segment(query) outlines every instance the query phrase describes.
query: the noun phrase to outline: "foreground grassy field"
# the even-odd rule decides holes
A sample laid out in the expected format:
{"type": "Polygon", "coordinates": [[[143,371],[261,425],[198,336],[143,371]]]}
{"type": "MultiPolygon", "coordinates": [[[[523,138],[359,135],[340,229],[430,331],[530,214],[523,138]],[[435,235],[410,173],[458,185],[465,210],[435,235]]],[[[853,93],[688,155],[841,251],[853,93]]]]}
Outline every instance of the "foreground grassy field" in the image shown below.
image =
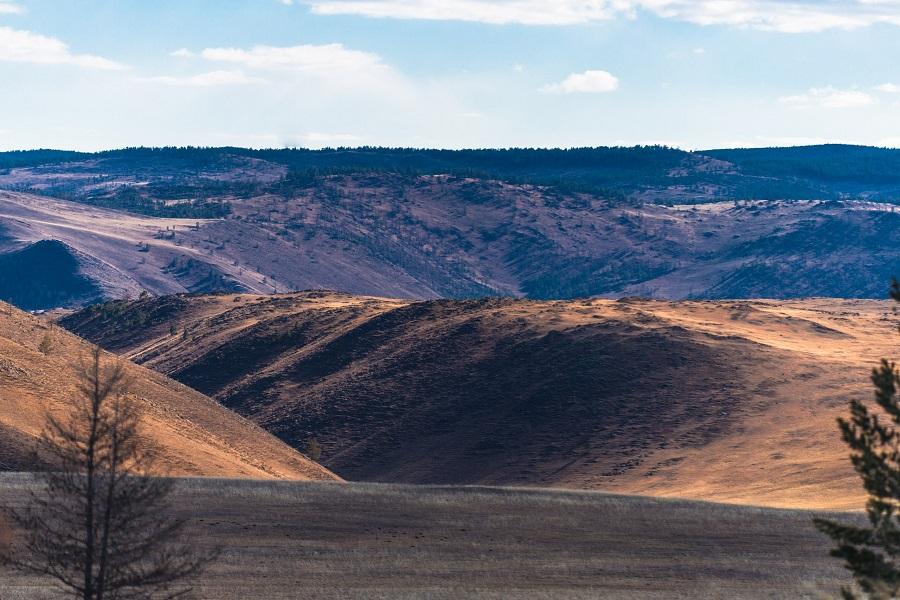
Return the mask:
{"type": "MultiPolygon", "coordinates": [[[[228,480],[184,480],[179,489],[178,508],[191,523],[197,544],[221,546],[225,552],[198,584],[197,598],[214,600],[333,599],[570,598],[574,599],[733,598],[832,598],[845,577],[837,561],[827,557],[827,542],[811,527],[809,512],[768,509],[568,491],[497,488],[426,487],[368,484],[257,482],[228,480]]],[[[0,571],[3,600],[51,598],[50,592],[38,581],[0,571]]],[[[16,504],[31,483],[28,475],[0,474],[0,505],[16,504]]]]}

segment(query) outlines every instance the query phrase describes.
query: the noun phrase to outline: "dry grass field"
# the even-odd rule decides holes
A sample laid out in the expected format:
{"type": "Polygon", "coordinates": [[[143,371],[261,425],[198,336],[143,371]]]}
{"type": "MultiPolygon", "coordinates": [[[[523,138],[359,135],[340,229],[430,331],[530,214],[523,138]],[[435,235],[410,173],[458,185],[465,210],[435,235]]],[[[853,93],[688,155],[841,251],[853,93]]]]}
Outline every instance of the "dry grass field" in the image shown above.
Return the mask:
{"type": "MultiPolygon", "coordinates": [[[[197,597],[204,600],[323,600],[574,599],[767,598],[772,599],[833,598],[846,577],[837,560],[827,558],[828,542],[810,526],[811,513],[571,491],[389,485],[264,482],[225,480],[186,480],[179,485],[178,508],[191,523],[197,544],[224,547],[220,561],[199,581],[197,597]]],[[[34,600],[51,598],[38,581],[0,571],[4,600],[34,600]]],[[[0,504],[17,503],[29,482],[28,475],[0,475],[0,504]]]]}
{"type": "Polygon", "coordinates": [[[824,299],[672,302],[640,299],[557,301],[504,300],[410,302],[323,292],[305,292],[271,297],[245,295],[185,296],[140,300],[103,311],[84,311],[60,322],[78,334],[206,393],[301,449],[312,436],[323,444],[322,462],[345,479],[426,484],[464,484],[557,487],[790,508],[859,509],[864,502],[834,420],[846,412],[849,397],[870,398],[869,372],[881,357],[895,357],[899,340],[891,301],[824,299]],[[141,316],[142,326],[127,326],[141,316]]]}

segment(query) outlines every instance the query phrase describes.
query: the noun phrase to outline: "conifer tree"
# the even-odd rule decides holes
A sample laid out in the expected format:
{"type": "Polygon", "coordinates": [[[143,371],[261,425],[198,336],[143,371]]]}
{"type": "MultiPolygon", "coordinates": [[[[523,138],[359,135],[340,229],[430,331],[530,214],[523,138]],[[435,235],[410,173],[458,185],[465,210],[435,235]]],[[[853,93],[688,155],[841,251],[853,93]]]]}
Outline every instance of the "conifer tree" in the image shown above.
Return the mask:
{"type": "MultiPolygon", "coordinates": [[[[838,423],[843,439],[851,449],[851,460],[862,481],[868,496],[866,508],[868,523],[864,527],[822,519],[815,519],[815,526],[833,539],[836,545],[830,554],[844,560],[860,590],[871,600],[884,600],[897,598],[900,593],[900,395],[900,374],[895,363],[883,359],[880,366],[873,370],[872,379],[875,390],[873,407],[859,400],[850,400],[850,418],[839,418],[838,423]]],[[[891,293],[894,300],[900,301],[900,286],[894,280],[891,293]]],[[[859,597],[851,590],[845,587],[842,592],[845,599],[850,600],[859,597]]]]}

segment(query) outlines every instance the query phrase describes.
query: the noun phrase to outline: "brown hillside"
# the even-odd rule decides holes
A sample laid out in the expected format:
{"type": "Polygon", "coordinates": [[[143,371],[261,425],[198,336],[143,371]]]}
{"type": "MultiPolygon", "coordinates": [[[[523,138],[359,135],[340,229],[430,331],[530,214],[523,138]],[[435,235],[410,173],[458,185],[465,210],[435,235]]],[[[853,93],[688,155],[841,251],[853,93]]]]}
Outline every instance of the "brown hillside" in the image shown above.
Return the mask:
{"type": "MultiPolygon", "coordinates": [[[[142,402],[146,414],[143,431],[148,443],[159,450],[161,470],[170,475],[182,475],[293,479],[334,479],[333,474],[302,456],[270,435],[199,393],[148,369],[134,365],[126,365],[133,382],[132,391],[142,402]]],[[[31,466],[28,461],[30,442],[41,430],[46,412],[62,415],[75,393],[76,367],[89,350],[87,343],[63,330],[45,323],[4,303],[0,303],[0,454],[0,470],[25,470],[31,466]],[[50,353],[46,355],[37,349],[46,336],[50,341],[50,353]]]]}
{"type": "Polygon", "coordinates": [[[857,508],[863,502],[834,423],[850,396],[870,395],[867,372],[880,356],[890,356],[897,340],[890,305],[884,302],[844,300],[683,302],[639,300],[546,302],[509,300],[406,302],[309,291],[272,298],[236,295],[164,298],[106,305],[76,314],[62,322],[72,330],[207,393],[299,448],[316,437],[324,448],[322,463],[348,479],[426,483],[466,483],[556,486],[792,507],[857,508]]]}

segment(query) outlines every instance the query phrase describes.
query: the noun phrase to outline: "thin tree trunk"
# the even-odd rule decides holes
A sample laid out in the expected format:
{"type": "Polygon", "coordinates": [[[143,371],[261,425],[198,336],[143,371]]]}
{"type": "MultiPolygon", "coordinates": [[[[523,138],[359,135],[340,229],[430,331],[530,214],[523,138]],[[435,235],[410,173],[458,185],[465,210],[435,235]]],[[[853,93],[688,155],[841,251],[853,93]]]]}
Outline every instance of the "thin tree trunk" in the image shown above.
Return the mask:
{"type": "Polygon", "coordinates": [[[106,571],[108,559],[108,546],[111,523],[112,509],[118,476],[119,454],[119,433],[118,426],[120,415],[120,400],[116,397],[114,407],[114,417],[111,435],[110,462],[110,470],[108,477],[106,498],[100,554],[100,561],[98,577],[98,592],[95,600],[102,600],[106,587],[106,571]]]}
{"type": "Polygon", "coordinates": [[[94,353],[94,361],[93,396],[91,400],[91,427],[86,452],[86,510],[86,541],[84,579],[84,600],[94,600],[94,582],[93,571],[94,567],[95,539],[94,527],[96,452],[98,419],[102,397],[100,374],[99,354],[94,353]]]}

